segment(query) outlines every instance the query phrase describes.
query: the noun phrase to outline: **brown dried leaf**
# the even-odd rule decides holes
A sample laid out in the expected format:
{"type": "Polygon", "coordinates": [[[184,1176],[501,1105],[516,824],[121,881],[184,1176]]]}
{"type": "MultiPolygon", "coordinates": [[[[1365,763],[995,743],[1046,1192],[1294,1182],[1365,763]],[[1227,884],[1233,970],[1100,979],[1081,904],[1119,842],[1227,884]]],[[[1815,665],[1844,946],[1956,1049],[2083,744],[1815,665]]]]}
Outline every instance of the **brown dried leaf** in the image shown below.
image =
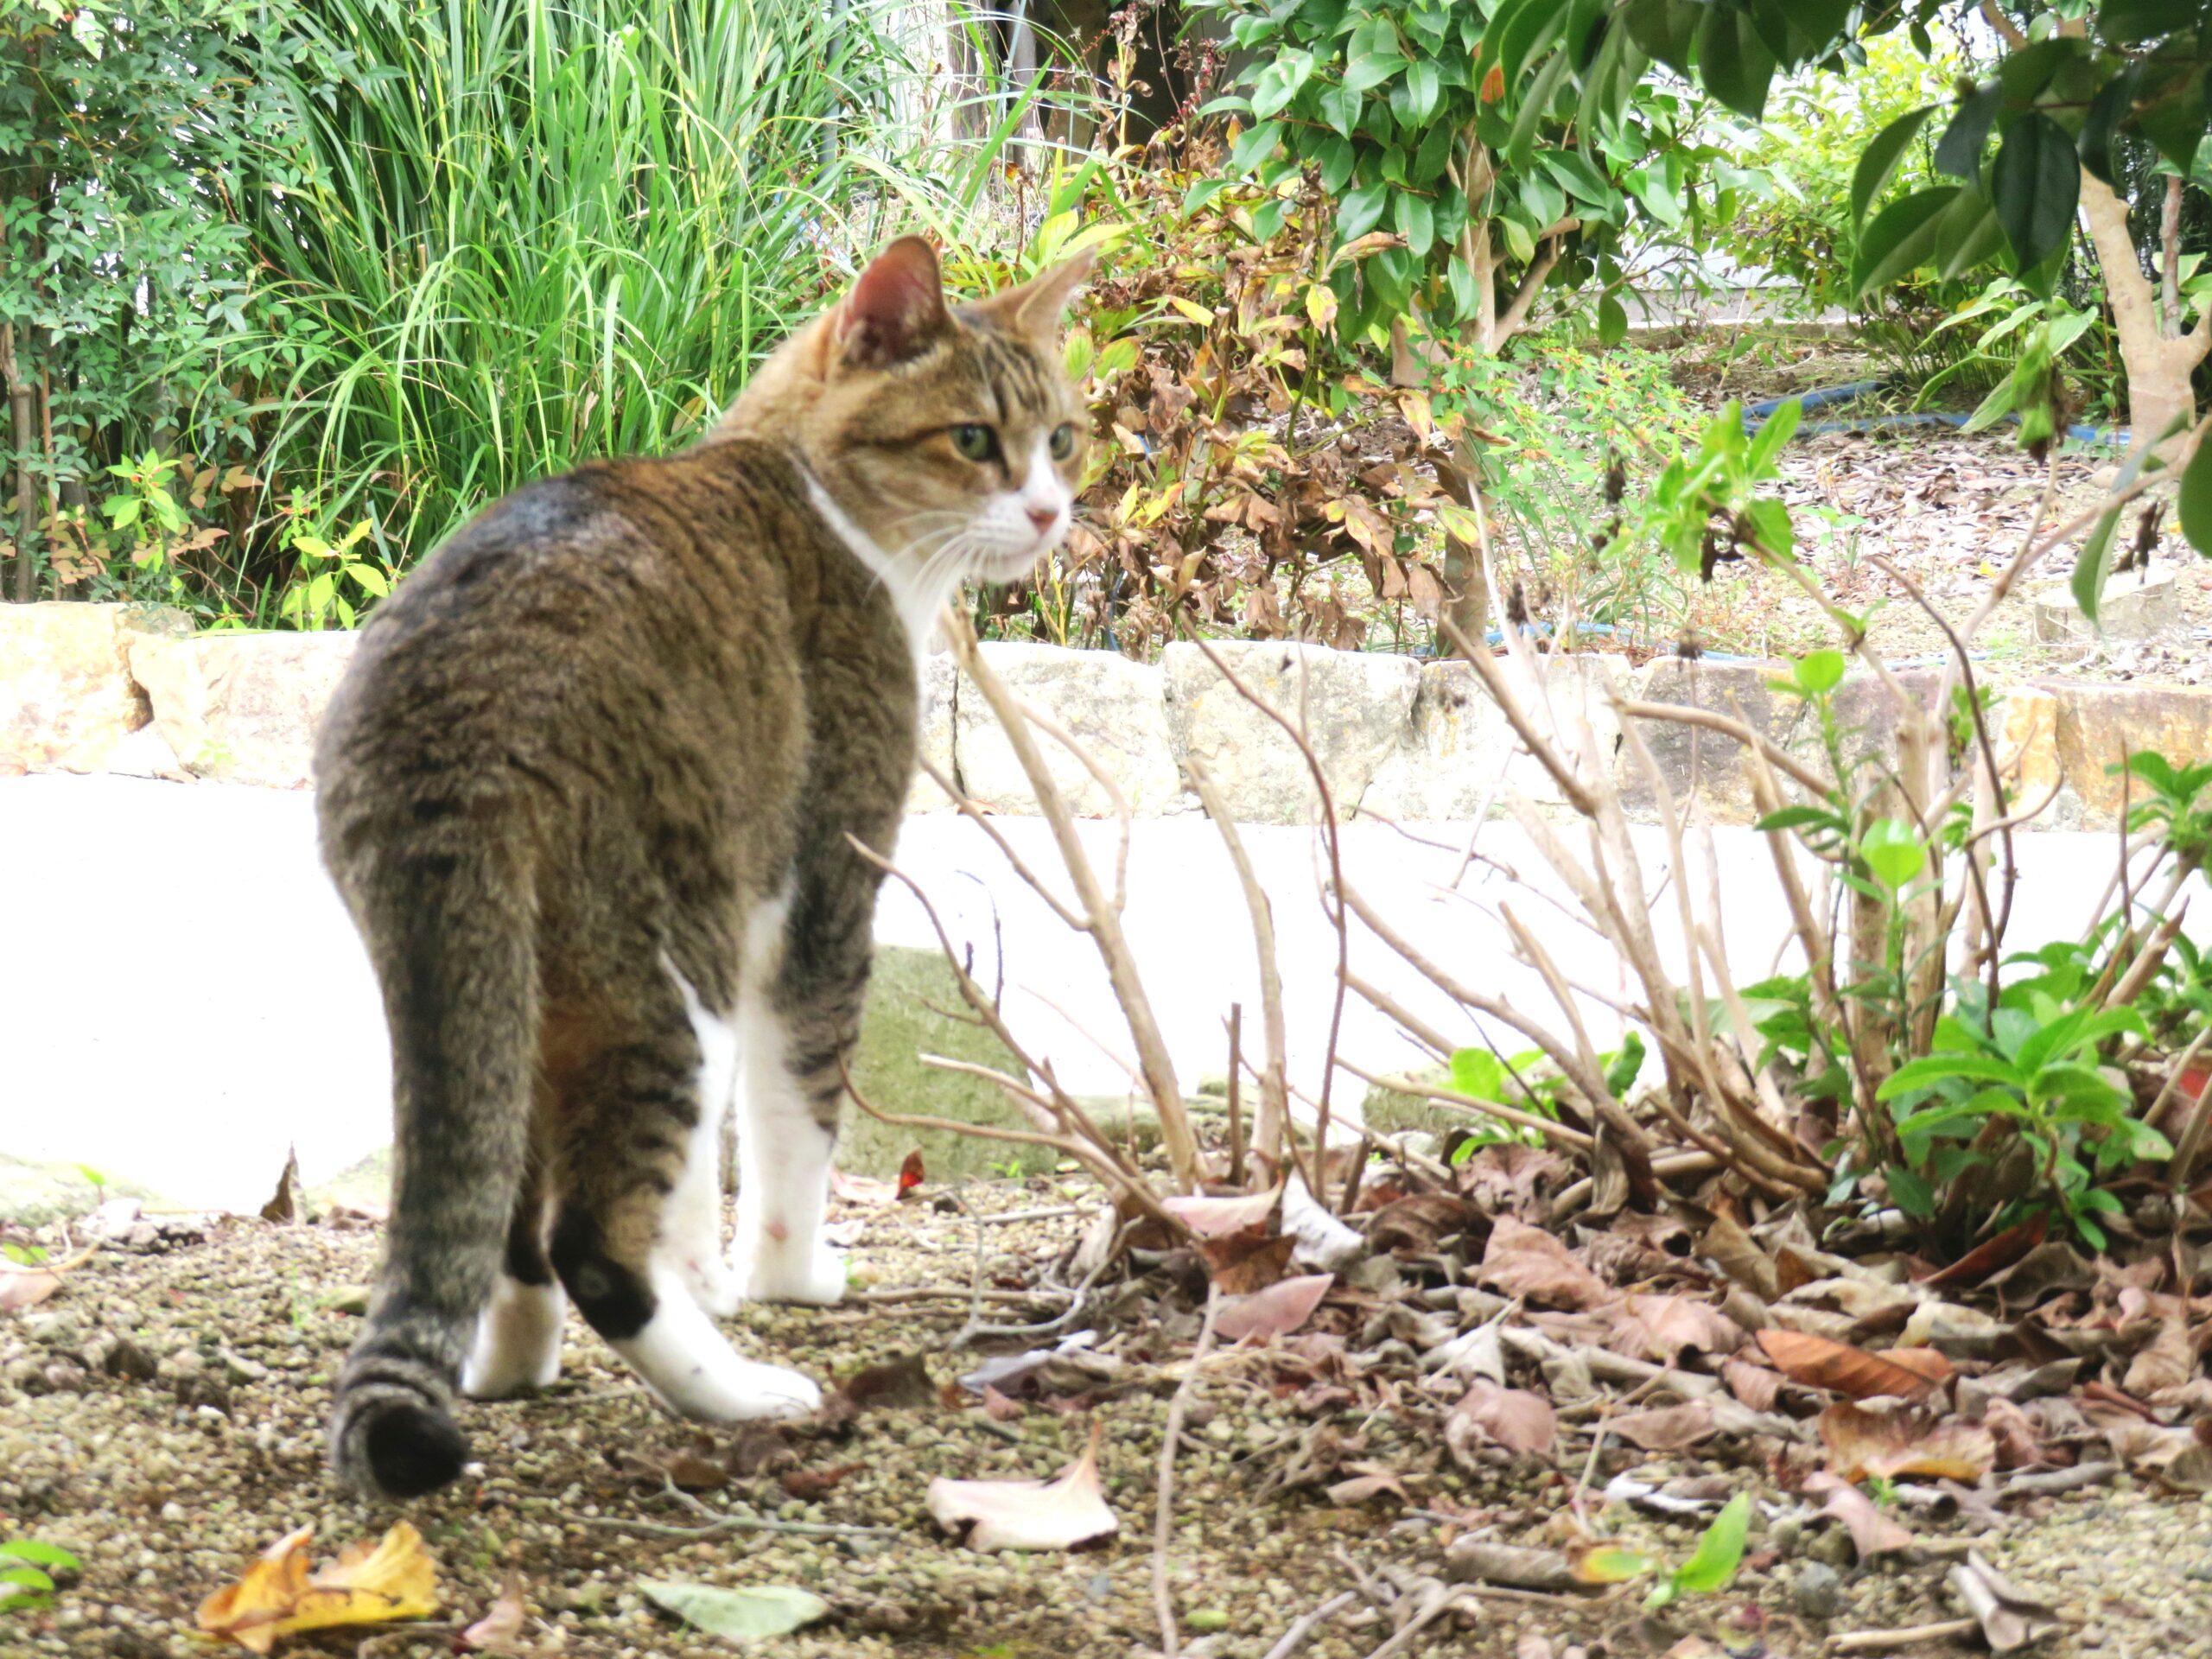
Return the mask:
{"type": "Polygon", "coordinates": [[[2177,1312],[2161,1319],[2155,1338],[2134,1356],[2121,1382],[2124,1391],[2149,1400],[2186,1384],[2196,1371],[2196,1357],[2185,1319],[2177,1312]]]}
{"type": "Polygon", "coordinates": [[[863,1368],[840,1383],[836,1391],[855,1411],[923,1408],[936,1405],[938,1397],[937,1387],[931,1378],[925,1363],[919,1354],[909,1354],[883,1363],[863,1368]]]}
{"type": "Polygon", "coordinates": [[[308,1552],[314,1529],[305,1527],[276,1541],[251,1564],[238,1581],[207,1598],[197,1610],[196,1623],[201,1632],[266,1655],[282,1635],[321,1628],[426,1618],[436,1611],[435,1567],[415,1528],[403,1521],[395,1524],[373,1549],[357,1543],[342,1550],[335,1560],[309,1576],[308,1552]]]}
{"type": "Polygon", "coordinates": [[[62,1279],[55,1274],[34,1271],[16,1271],[0,1264],[0,1313],[21,1311],[37,1305],[53,1295],[61,1287],[62,1279]]]}
{"type": "Polygon", "coordinates": [[[1782,1293],[1779,1271],[1775,1262],[1733,1216],[1718,1215],[1706,1230],[1700,1245],[1702,1253],[1718,1265],[1724,1273],[1765,1301],[1773,1302],[1782,1293]]]}
{"type": "Polygon", "coordinates": [[[1269,1238],[1256,1229],[1218,1238],[1201,1239],[1197,1247],[1213,1281],[1224,1295],[1242,1296],[1262,1290],[1284,1278],[1299,1241],[1287,1234],[1269,1238]]]}
{"type": "Polygon", "coordinates": [[[457,1648],[466,1651],[508,1651],[519,1647],[526,1622],[523,1578],[519,1572],[510,1567],[499,1594],[484,1617],[465,1629],[456,1639],[457,1648]]]}
{"type": "Polygon", "coordinates": [[[1891,1478],[1906,1475],[1952,1478],[1972,1485],[1994,1467],[1997,1449],[1988,1429],[1953,1418],[1941,1419],[1904,1408],[1885,1413],[1847,1402],[1827,1408],[1818,1420],[1819,1432],[1827,1449],[1828,1471],[1842,1480],[1853,1483],[1874,1476],[1891,1478]]]}
{"type": "Polygon", "coordinates": [[[1607,1421],[1608,1432],[1646,1451],[1679,1451],[1711,1437],[1717,1430],[1711,1405],[1700,1400],[1673,1407],[1622,1414],[1607,1421]]]}
{"type": "Polygon", "coordinates": [[[1744,1344],[1744,1332],[1714,1307],[1697,1298],[1683,1294],[1630,1295],[1624,1298],[1621,1315],[1616,1325],[1615,1351],[1673,1366],[1686,1350],[1716,1355],[1732,1354],[1744,1344]]]}
{"type": "Polygon", "coordinates": [[[1193,1195],[1174,1195],[1161,1200],[1161,1207],[1200,1238],[1211,1238],[1240,1233],[1255,1227],[1263,1226],[1274,1213],[1280,1197],[1280,1188],[1271,1188],[1262,1192],[1217,1197],[1193,1195]]]}
{"type": "Polygon", "coordinates": [[[1739,1359],[1731,1358],[1723,1362],[1720,1373],[1736,1399],[1747,1407],[1763,1412],[1772,1410],[1777,1403],[1783,1378],[1771,1370],[1739,1359]]]}
{"type": "Polygon", "coordinates": [[[2000,1397],[1989,1399],[1982,1417],[1983,1427],[1990,1431],[1997,1450],[1998,1465],[2007,1470],[2038,1465],[2050,1459],[2032,1420],[2016,1403],[2000,1397]]]}
{"type": "Polygon", "coordinates": [[[1946,1268],[1918,1282],[1929,1288],[1979,1285],[1993,1274],[2016,1263],[2043,1243],[2048,1230],[2048,1217],[2042,1213],[1998,1233],[1946,1268]]]}
{"type": "Polygon", "coordinates": [[[1484,1285],[1504,1294],[1560,1307],[1586,1309],[1611,1300],[1611,1289],[1571,1255],[1565,1245],[1552,1235],[1508,1217],[1500,1217],[1495,1224],[1477,1278],[1484,1285]]]}
{"type": "Polygon", "coordinates": [[[1826,1497],[1821,1514],[1842,1522],[1852,1537],[1858,1559],[1862,1564],[1878,1554],[1910,1548],[1916,1541],[1913,1534],[1897,1521],[1883,1514],[1866,1492],[1826,1471],[1817,1471],[1807,1478],[1802,1489],[1809,1495],[1826,1497]]]}
{"type": "Polygon", "coordinates": [[[1224,1299],[1217,1313],[1217,1331],[1223,1341],[1234,1343],[1253,1335],[1268,1338],[1287,1335],[1306,1324],[1334,1282],[1334,1274],[1322,1274],[1283,1280],[1256,1294],[1224,1299]]]}
{"type": "Polygon", "coordinates": [[[1530,1391],[1503,1387],[1485,1378],[1478,1380],[1446,1416],[1446,1440],[1456,1456],[1483,1443],[1494,1444],[1517,1454],[1547,1452],[1556,1442],[1556,1416],[1550,1402],[1530,1391]]]}
{"type": "Polygon", "coordinates": [[[1104,1502],[1096,1459],[1104,1422],[1094,1419],[1090,1440],[1083,1456],[1052,1481],[963,1481],[940,1478],[931,1482],[925,1500],[931,1516],[947,1531],[966,1531],[966,1546],[981,1553],[1006,1549],[1066,1549],[1114,1534],[1119,1522],[1104,1502]]]}
{"type": "Polygon", "coordinates": [[[1923,1399],[1952,1374],[1948,1362],[1926,1350],[1895,1350],[1878,1355],[1828,1338],[1802,1332],[1771,1329],[1758,1332],[1756,1341],[1770,1360],[1792,1381],[1841,1393],[1859,1400],[1884,1395],[1912,1401],[1923,1399]]]}

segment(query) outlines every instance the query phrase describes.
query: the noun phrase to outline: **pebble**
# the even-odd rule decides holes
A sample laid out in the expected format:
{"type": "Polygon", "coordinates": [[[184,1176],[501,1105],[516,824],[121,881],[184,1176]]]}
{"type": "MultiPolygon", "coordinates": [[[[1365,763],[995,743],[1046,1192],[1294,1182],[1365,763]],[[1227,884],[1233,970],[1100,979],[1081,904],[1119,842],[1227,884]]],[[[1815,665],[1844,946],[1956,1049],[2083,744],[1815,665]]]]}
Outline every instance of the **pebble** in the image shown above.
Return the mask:
{"type": "Polygon", "coordinates": [[[1815,1560],[1803,1564],[1797,1569],[1791,1588],[1791,1601],[1797,1613],[1807,1618],[1823,1622],[1834,1617],[1841,1604],[1841,1577],[1835,1569],[1815,1560]]]}

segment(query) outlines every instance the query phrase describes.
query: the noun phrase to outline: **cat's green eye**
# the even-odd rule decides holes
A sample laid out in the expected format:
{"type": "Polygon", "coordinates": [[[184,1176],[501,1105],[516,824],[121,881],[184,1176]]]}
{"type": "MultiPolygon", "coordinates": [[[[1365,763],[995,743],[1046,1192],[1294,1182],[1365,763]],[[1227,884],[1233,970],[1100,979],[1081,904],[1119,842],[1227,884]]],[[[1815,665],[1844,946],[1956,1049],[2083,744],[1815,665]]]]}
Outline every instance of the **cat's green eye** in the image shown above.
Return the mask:
{"type": "Polygon", "coordinates": [[[1063,423],[1053,429],[1049,437],[1049,453],[1053,461],[1064,461],[1071,455],[1074,446],[1075,430],[1071,423],[1063,423]]]}
{"type": "Polygon", "coordinates": [[[987,462],[995,458],[999,450],[995,434],[991,427],[979,423],[961,423],[951,427],[950,435],[955,451],[963,458],[974,462],[987,462]]]}

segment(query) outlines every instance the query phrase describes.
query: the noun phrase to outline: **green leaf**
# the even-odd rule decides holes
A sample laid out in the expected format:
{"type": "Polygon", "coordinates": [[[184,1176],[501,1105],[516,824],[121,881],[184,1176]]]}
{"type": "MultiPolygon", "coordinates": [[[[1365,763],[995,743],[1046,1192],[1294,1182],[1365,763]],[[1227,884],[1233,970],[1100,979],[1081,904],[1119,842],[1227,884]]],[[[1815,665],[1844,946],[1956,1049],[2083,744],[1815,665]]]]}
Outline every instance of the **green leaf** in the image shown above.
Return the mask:
{"type": "Polygon", "coordinates": [[[1324,190],[1332,195],[1339,194],[1351,176],[1355,157],[1354,149],[1347,139],[1332,136],[1319,145],[1316,152],[1319,166],[1319,177],[1324,190]]]}
{"type": "Polygon", "coordinates": [[[1747,466],[1753,477],[1764,477],[1768,474],[1776,458],[1798,429],[1802,418],[1802,400],[1794,397],[1781,404],[1762,423],[1747,450],[1747,466]]]}
{"type": "Polygon", "coordinates": [[[2080,188],[2080,164],[2072,139],[2053,119],[2036,111],[2018,118],[2006,131],[1992,175],[1992,194],[2000,226],[2013,253],[2016,274],[2032,270],[2064,246],[2072,231],[2080,188]]]}
{"type": "Polygon", "coordinates": [[[1583,1584],[1603,1585],[1623,1583],[1656,1571],[1659,1562],[1649,1554],[1618,1541],[1605,1541],[1583,1551],[1573,1560],[1574,1577],[1583,1584]]]}
{"type": "Polygon", "coordinates": [[[2204,556],[2212,557],[2212,442],[2201,442],[2183,473],[2179,492],[2178,519],[2185,537],[2204,556]]]}
{"type": "Polygon", "coordinates": [[[1959,186],[1937,186],[1917,191],[1881,210],[1860,234],[1853,265],[1853,296],[1859,299],[1891,283],[1927,261],[1935,251],[1938,219],[1956,197],[1959,186]]]}
{"type": "Polygon", "coordinates": [[[1986,1082],[2019,1087],[2022,1078],[2018,1067],[1994,1056],[1965,1053],[1948,1053],[1930,1056],[1906,1063],[1884,1082],[1878,1092],[1878,1098],[1885,1101],[1951,1080],[1986,1082]]]}
{"type": "Polygon", "coordinates": [[[1282,135],[1282,124],[1274,121],[1262,121],[1242,134],[1232,148],[1229,164],[1232,170],[1241,173],[1250,173],[1274,151],[1282,135]]]}
{"type": "Polygon", "coordinates": [[[1851,189],[1852,221],[1854,227],[1863,223],[1870,205],[1896,170],[1907,149],[1936,107],[1931,105],[1915,109],[1891,122],[1866,145],[1855,168],[1851,189]]]}
{"type": "Polygon", "coordinates": [[[1645,1046],[1639,1033],[1630,1029],[1624,1035],[1622,1047],[1605,1069],[1605,1080],[1607,1087],[1616,1097],[1622,1096],[1633,1085],[1641,1071],[1646,1052],[1645,1046]]]}
{"type": "Polygon", "coordinates": [[[1347,64],[1344,73],[1344,86],[1353,93],[1364,92],[1389,80],[1406,67],[1407,60],[1400,51],[1393,49],[1360,55],[1347,64]]]}
{"type": "Polygon", "coordinates": [[[67,1573],[82,1570],[79,1557],[65,1548],[37,1540],[22,1539],[0,1543],[0,1558],[10,1558],[24,1562],[67,1573]]]}
{"type": "Polygon", "coordinates": [[[1341,138],[1349,140],[1357,127],[1363,101],[1360,91],[1342,85],[1332,85],[1324,88],[1317,98],[1322,118],[1341,138]]]}
{"type": "Polygon", "coordinates": [[[1839,824],[1838,815],[1831,810],[1808,805],[1799,805],[1784,808],[1763,817],[1752,827],[1761,832],[1819,827],[1834,828],[1839,824]]]}
{"type": "Polygon", "coordinates": [[[1394,218],[1397,229],[1405,240],[1407,251],[1416,257],[1425,257],[1434,241],[1433,204],[1428,198],[1410,192],[1398,191],[1393,194],[1394,218]]]}
{"type": "Polygon", "coordinates": [[[1892,891],[1901,888],[1921,874],[1927,864],[1927,848],[1910,826],[1898,818],[1883,819],[1870,826],[1859,846],[1859,853],[1874,876],[1892,891]]]}
{"type": "Polygon", "coordinates": [[[1760,120],[1777,63],[1749,11],[1719,3],[1708,6],[1697,34],[1697,69],[1703,86],[1725,105],[1751,120],[1760,120]]]}
{"type": "Polygon", "coordinates": [[[1786,505],[1778,499],[1761,498],[1747,504],[1744,510],[1755,531],[1759,547],[1767,554],[1787,561],[1794,550],[1794,531],[1786,505]]]}
{"type": "Polygon", "coordinates": [[[2138,45],[2197,26],[2202,12],[2202,0],[2104,0],[2098,9],[2100,34],[2116,45],[2138,45]]]}
{"type": "Polygon", "coordinates": [[[1278,113],[1291,103],[1315,70],[1315,60],[1312,53],[1295,48],[1281,51],[1260,73],[1254,81],[1251,101],[1255,116],[1264,119],[1278,113]]]}
{"type": "Polygon", "coordinates": [[[2070,580],[2070,592],[2085,620],[2093,626],[2098,624],[2102,591],[2109,575],[2111,546],[2121,512],[2117,505],[2102,514],[2082,549],[2070,580]]]}
{"type": "Polygon", "coordinates": [[[647,1597],[688,1624],[715,1635],[739,1640],[785,1635],[827,1616],[831,1608],[823,1599],[800,1588],[784,1586],[755,1586],[737,1589],[725,1589],[693,1583],[644,1579],[637,1586],[647,1597]]]}
{"type": "Polygon", "coordinates": [[[1902,1163],[1891,1166],[1885,1172],[1885,1179],[1891,1198],[1909,1215],[1924,1219],[1934,1216],[1936,1208],[1935,1191],[1925,1179],[1902,1163]]]}
{"type": "Polygon", "coordinates": [[[2003,90],[2000,81],[1993,79],[1981,86],[1961,103],[1937,144],[1934,159],[1935,167],[1941,172],[1972,181],[1980,179],[1979,160],[1991,127],[2001,106],[2003,90]]]}
{"type": "Polygon", "coordinates": [[[1598,335],[1601,345],[1608,348],[1619,345],[1625,337],[1628,326],[1628,318],[1624,308],[1618,299],[1609,294],[1600,299],[1598,308],[1598,335]]]}
{"type": "Polygon", "coordinates": [[[1798,686],[1809,696],[1823,696],[1834,690],[1845,677],[1847,661],[1842,652],[1833,649],[1813,651],[1795,664],[1794,677],[1798,686]]]}
{"type": "Polygon", "coordinates": [[[2090,101],[2075,143],[2082,166],[2109,186],[2116,181],[2112,150],[2113,134],[2130,115],[2141,75],[2141,65],[2131,64],[2103,86],[2090,101]]]}
{"type": "Polygon", "coordinates": [[[1436,66],[1432,62],[1416,60],[1407,67],[1403,82],[1406,106],[1402,111],[1393,107],[1403,125],[1425,127],[1435,111],[1440,92],[1440,78],[1436,66]]]}
{"type": "Polygon", "coordinates": [[[1732,1497],[1707,1529],[1692,1557],[1675,1570],[1671,1577],[1680,1591],[1693,1593],[1710,1593],[1726,1587],[1733,1579],[1745,1550],[1752,1503],[1748,1494],[1740,1492],[1732,1497]]]}
{"type": "Polygon", "coordinates": [[[1550,56],[1538,73],[1515,120],[1505,149],[1507,158],[1516,168],[1526,168],[1532,155],[1535,133],[1570,66],[1564,54],[1550,56]]]}
{"type": "Polygon", "coordinates": [[[1379,223],[1390,199],[1390,187],[1379,181],[1364,185],[1346,194],[1340,200],[1337,218],[1337,232],[1341,243],[1349,243],[1369,232],[1379,223]]]}
{"type": "Polygon", "coordinates": [[[1954,280],[1993,256],[2003,246],[2003,238],[1993,205],[1974,183],[1963,187],[1937,222],[1934,257],[1939,276],[1945,281],[1954,280]]]}

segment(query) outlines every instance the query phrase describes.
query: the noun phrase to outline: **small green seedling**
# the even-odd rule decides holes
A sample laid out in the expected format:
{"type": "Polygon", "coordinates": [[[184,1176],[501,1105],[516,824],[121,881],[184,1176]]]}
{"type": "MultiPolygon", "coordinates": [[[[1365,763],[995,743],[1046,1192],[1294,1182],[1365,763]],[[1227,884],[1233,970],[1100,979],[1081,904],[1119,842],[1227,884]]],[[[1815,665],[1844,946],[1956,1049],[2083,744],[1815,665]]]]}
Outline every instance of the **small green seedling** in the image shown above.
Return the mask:
{"type": "Polygon", "coordinates": [[[1658,1611],[1685,1594],[1713,1593],[1725,1588],[1732,1580],[1745,1554],[1752,1502],[1747,1494],[1739,1493],[1730,1500],[1707,1528],[1691,1558],[1668,1573],[1646,1598],[1646,1610],[1658,1611]]]}
{"type": "Polygon", "coordinates": [[[41,1611],[53,1605],[54,1573],[73,1573],[80,1570],[81,1563],[70,1551],[39,1541],[25,1539],[0,1542],[0,1613],[41,1611]]]}

